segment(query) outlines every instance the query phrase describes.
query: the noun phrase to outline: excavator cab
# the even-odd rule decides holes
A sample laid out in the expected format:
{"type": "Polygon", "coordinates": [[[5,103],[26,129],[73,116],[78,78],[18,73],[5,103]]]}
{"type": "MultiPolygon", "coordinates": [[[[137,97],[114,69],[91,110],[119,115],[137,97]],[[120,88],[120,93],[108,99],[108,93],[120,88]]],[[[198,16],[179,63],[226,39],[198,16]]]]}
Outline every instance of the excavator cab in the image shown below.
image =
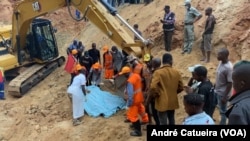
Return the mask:
{"type": "Polygon", "coordinates": [[[34,19],[32,22],[30,32],[27,37],[27,49],[30,55],[30,58],[35,61],[39,63],[44,63],[54,59],[58,57],[59,55],[59,53],[56,40],[54,33],[55,31],[53,27],[52,26],[51,21],[50,21],[46,19],[34,19]]]}

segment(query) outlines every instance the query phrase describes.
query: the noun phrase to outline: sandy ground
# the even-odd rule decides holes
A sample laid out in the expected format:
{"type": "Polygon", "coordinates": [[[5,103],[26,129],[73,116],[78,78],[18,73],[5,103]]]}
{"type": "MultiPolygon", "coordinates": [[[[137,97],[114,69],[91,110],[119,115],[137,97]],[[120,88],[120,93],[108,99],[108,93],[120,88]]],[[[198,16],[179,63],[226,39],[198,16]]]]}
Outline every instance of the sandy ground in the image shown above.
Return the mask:
{"type": "MultiPolygon", "coordinates": [[[[123,122],[125,111],[120,111],[111,117],[107,118],[100,117],[96,118],[90,117],[88,115],[84,116],[84,123],[76,127],[72,126],[71,117],[71,109],[70,102],[67,96],[66,87],[71,77],[61,67],[54,72],[21,98],[14,98],[7,94],[7,100],[0,102],[0,141],[43,141],[47,140],[60,141],[78,141],[82,140],[89,141],[93,140],[98,141],[113,141],[117,140],[122,141],[146,141],[146,134],[145,130],[142,137],[129,137],[129,124],[123,122]]],[[[201,34],[204,28],[205,15],[200,21],[195,24],[195,31],[196,39],[193,48],[193,52],[189,55],[180,55],[183,39],[183,15],[184,13],[183,0],[156,0],[147,6],[143,4],[135,5],[126,5],[118,9],[119,13],[132,25],[138,23],[142,31],[144,37],[154,40],[155,44],[152,54],[156,57],[160,57],[165,51],[161,48],[163,45],[161,24],[158,22],[164,13],[163,8],[166,4],[170,5],[172,10],[176,13],[176,30],[173,39],[173,46],[174,50],[171,52],[174,58],[174,67],[178,69],[181,73],[185,84],[191,75],[187,70],[188,67],[197,64],[203,64],[209,69],[209,77],[213,83],[215,79],[216,67],[218,64],[215,54],[219,47],[227,47],[230,51],[230,59],[233,63],[241,59],[250,59],[250,32],[250,5],[248,0],[238,0],[236,4],[233,0],[207,0],[209,1],[197,0],[193,1],[193,6],[197,7],[204,15],[205,8],[209,6],[213,7],[215,16],[217,20],[213,41],[214,46],[210,64],[205,64],[199,61],[200,55],[199,45],[201,40],[201,34]]],[[[45,16],[53,21],[54,26],[58,29],[58,33],[56,33],[58,44],[62,55],[66,55],[65,51],[68,45],[75,39],[81,40],[88,49],[92,42],[96,42],[100,49],[104,44],[113,45],[113,42],[106,37],[101,31],[89,22],[87,23],[82,22],[78,23],[73,21],[68,15],[66,9],[61,9],[45,16]]],[[[0,0],[0,24],[6,24],[11,23],[12,0],[0,0]]],[[[176,123],[180,124],[186,115],[182,103],[182,98],[184,93],[178,95],[180,107],[176,112],[176,123]]],[[[218,110],[216,110],[214,116],[217,124],[219,120],[218,110]]]]}

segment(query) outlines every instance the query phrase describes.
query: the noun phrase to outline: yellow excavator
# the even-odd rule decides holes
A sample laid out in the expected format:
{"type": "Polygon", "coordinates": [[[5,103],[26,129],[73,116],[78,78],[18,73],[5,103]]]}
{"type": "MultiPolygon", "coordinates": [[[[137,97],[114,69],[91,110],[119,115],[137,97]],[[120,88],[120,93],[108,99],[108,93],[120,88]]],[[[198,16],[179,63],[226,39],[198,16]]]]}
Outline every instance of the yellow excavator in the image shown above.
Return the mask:
{"type": "Polygon", "coordinates": [[[12,22],[12,26],[1,27],[0,34],[0,67],[4,68],[5,76],[14,77],[8,84],[8,94],[18,97],[22,96],[29,90],[51,73],[57,68],[64,64],[65,60],[65,56],[60,56],[55,36],[54,34],[56,30],[53,28],[50,20],[39,18],[42,16],[66,6],[72,18],[79,21],[83,19],[87,19],[96,26],[114,42],[114,43],[128,54],[136,56],[140,58],[146,53],[149,53],[153,45],[151,41],[145,39],[140,35],[118,14],[116,9],[103,0],[23,0],[16,4],[13,10],[12,22]],[[73,7],[82,13],[82,18],[76,19],[71,12],[71,7],[73,7]],[[125,28],[128,28],[139,40],[134,40],[133,36],[130,35],[125,28]]]}

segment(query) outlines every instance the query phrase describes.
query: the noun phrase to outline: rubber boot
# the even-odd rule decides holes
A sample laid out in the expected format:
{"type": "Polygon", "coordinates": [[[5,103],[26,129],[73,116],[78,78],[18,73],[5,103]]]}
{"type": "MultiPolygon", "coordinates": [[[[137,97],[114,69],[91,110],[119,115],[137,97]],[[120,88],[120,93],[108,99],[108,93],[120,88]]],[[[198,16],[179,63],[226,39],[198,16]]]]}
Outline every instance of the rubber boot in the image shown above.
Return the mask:
{"type": "Polygon", "coordinates": [[[141,129],[141,125],[139,120],[135,121],[137,122],[133,122],[134,129],[135,130],[131,132],[130,135],[133,136],[142,136],[141,129]]]}

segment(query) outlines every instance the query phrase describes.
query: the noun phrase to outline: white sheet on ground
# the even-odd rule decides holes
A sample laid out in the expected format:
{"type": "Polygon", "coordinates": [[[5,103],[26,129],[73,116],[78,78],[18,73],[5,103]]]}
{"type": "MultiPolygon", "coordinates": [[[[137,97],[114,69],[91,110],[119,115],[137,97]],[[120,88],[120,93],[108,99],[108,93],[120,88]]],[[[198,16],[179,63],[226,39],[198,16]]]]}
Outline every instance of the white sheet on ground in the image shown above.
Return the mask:
{"type": "Polygon", "coordinates": [[[106,91],[102,91],[99,87],[95,86],[88,86],[87,89],[91,92],[86,95],[86,101],[84,104],[84,108],[88,115],[93,117],[97,117],[102,115],[106,118],[110,117],[111,116],[117,112],[119,110],[125,109],[126,105],[126,103],[122,97],[115,95],[111,94],[111,93],[106,91]]]}

